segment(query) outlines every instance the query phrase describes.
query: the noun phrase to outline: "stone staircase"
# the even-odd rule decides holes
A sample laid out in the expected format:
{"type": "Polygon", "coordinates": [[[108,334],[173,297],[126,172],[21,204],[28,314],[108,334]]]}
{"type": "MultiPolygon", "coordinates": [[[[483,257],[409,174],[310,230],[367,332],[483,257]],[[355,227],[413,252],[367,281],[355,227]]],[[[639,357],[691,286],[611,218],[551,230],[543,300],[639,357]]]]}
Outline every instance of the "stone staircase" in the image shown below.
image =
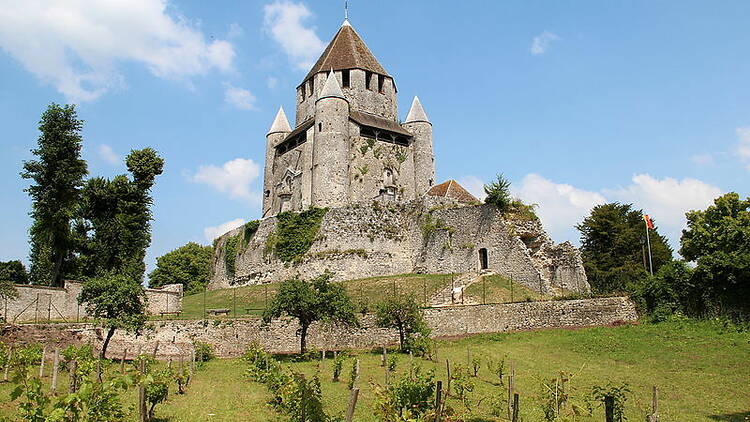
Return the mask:
{"type": "Polygon", "coordinates": [[[483,270],[480,272],[471,272],[458,275],[452,282],[448,284],[442,289],[432,296],[429,301],[429,306],[437,307],[463,305],[478,304],[476,301],[464,296],[465,289],[477,282],[481,281],[483,276],[493,274],[493,272],[488,270],[483,270]]]}

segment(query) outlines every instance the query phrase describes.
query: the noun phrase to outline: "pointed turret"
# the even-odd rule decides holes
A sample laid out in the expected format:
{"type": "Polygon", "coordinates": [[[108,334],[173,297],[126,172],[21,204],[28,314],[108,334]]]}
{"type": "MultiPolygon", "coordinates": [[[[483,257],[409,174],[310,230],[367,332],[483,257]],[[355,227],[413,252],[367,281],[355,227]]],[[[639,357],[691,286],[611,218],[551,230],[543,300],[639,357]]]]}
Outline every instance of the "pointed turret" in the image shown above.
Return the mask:
{"type": "Polygon", "coordinates": [[[418,197],[425,195],[430,188],[434,185],[435,172],[432,137],[432,125],[427,116],[419,99],[415,96],[403,127],[414,135],[412,143],[414,150],[415,191],[418,197]]]}
{"type": "Polygon", "coordinates": [[[272,206],[273,198],[273,167],[272,165],[275,155],[276,146],[284,140],[292,131],[284,111],[283,107],[280,107],[277,113],[266,137],[267,138],[266,147],[264,174],[263,209],[263,217],[269,215],[272,206]]]}
{"type": "Polygon", "coordinates": [[[412,103],[411,107],[408,113],[406,118],[405,123],[420,122],[425,122],[430,123],[428,118],[418,97],[415,96],[412,103]]]}
{"type": "Polygon", "coordinates": [[[268,135],[275,133],[290,133],[292,130],[289,123],[286,115],[282,106],[280,107],[272,124],[268,132],[268,135]]]}
{"type": "Polygon", "coordinates": [[[328,74],[325,84],[319,95],[318,101],[326,98],[340,98],[346,100],[344,94],[334,73],[332,68],[328,74]]]}

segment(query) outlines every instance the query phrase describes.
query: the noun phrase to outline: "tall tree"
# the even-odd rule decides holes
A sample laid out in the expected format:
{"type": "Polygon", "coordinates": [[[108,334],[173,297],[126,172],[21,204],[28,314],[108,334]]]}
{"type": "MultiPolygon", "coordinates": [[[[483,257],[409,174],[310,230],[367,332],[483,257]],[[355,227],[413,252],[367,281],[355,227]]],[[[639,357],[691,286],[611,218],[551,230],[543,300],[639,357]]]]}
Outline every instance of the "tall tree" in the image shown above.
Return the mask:
{"type": "Polygon", "coordinates": [[[308,282],[297,279],[291,279],[281,283],[277,293],[263,314],[264,323],[270,323],[272,319],[286,315],[298,320],[300,327],[299,331],[300,337],[300,352],[304,354],[307,350],[306,343],[308,330],[311,324],[317,321],[347,325],[358,325],[357,321],[354,306],[344,288],[339,284],[330,283],[331,273],[326,273],[308,282]]]}
{"type": "MultiPolygon", "coordinates": [[[[648,258],[646,254],[645,224],[641,210],[634,210],[631,204],[608,203],[594,207],[588,217],[575,227],[581,232],[581,250],[585,268],[589,282],[594,290],[601,293],[624,291],[648,274],[648,258]]],[[[654,273],[664,264],[672,260],[672,250],[665,237],[658,233],[658,227],[649,232],[654,273]]]]}
{"type": "Polygon", "coordinates": [[[13,261],[0,262],[0,280],[5,280],[17,284],[28,284],[28,275],[24,264],[18,260],[11,260],[13,261]]]}
{"type": "Polygon", "coordinates": [[[85,304],[87,313],[101,322],[107,330],[100,356],[104,360],[109,343],[117,328],[138,334],[145,324],[146,297],[143,289],[138,280],[131,278],[124,274],[109,273],[86,281],[78,298],[79,303],[85,304]]]}
{"type": "Polygon", "coordinates": [[[167,253],[156,260],[156,267],[149,275],[149,287],[160,287],[169,284],[180,283],[188,294],[202,291],[209,281],[213,256],[213,248],[209,246],[202,246],[192,241],[183,246],[167,253]]]}
{"type": "Polygon", "coordinates": [[[34,181],[26,190],[32,198],[32,210],[30,214],[34,222],[30,230],[31,258],[30,272],[32,283],[60,286],[66,263],[71,259],[71,224],[79,199],[84,177],[87,173],[87,163],[81,158],[82,138],[80,132],[83,126],[83,121],[78,119],[74,105],[61,105],[52,103],[42,115],[39,125],[40,134],[37,147],[31,151],[38,159],[24,162],[21,177],[34,181]]]}
{"type": "Polygon", "coordinates": [[[682,231],[680,254],[688,260],[693,261],[697,264],[692,276],[695,287],[691,302],[697,307],[696,312],[750,311],[750,197],[742,200],[737,193],[728,193],[714,200],[714,204],[702,211],[692,211],[687,213],[687,229],[682,231]]]}
{"type": "Polygon", "coordinates": [[[90,179],[83,190],[83,197],[75,231],[80,240],[78,269],[79,277],[96,277],[114,271],[126,274],[133,279],[142,280],[145,270],[144,260],[146,251],[151,241],[151,233],[150,224],[152,219],[151,206],[153,202],[150,192],[156,177],[162,173],[164,161],[152,148],[131,151],[126,160],[127,167],[132,175],[132,180],[125,175],[119,175],[110,180],[101,177],[90,179]]]}

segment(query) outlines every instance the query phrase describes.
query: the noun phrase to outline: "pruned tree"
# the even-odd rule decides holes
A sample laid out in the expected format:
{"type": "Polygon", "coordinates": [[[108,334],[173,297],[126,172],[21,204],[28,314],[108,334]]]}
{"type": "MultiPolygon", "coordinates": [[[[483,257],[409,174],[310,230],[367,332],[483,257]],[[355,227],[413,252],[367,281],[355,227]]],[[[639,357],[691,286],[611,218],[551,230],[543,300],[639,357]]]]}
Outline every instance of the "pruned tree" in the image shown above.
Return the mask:
{"type": "Polygon", "coordinates": [[[156,260],[156,268],[149,274],[149,287],[158,287],[170,284],[181,283],[187,294],[202,291],[209,282],[214,249],[210,246],[203,246],[194,242],[190,242],[185,245],[167,253],[156,260]]]}
{"type": "Polygon", "coordinates": [[[306,342],[309,326],[319,320],[328,323],[336,323],[349,326],[358,326],[354,305],[343,286],[331,282],[332,274],[326,273],[310,281],[304,281],[296,278],[284,281],[279,286],[278,291],[263,314],[263,320],[267,325],[272,319],[281,317],[285,315],[297,319],[300,326],[299,330],[300,338],[300,353],[304,354],[307,350],[306,342]]]}
{"type": "Polygon", "coordinates": [[[427,337],[430,331],[424,320],[422,311],[414,295],[413,294],[401,296],[390,296],[383,302],[376,304],[376,324],[380,327],[397,329],[399,333],[400,349],[407,352],[410,348],[410,343],[414,340],[415,336],[427,337]]]}
{"type": "Polygon", "coordinates": [[[83,179],[87,172],[87,163],[81,158],[82,140],[80,132],[83,126],[83,121],[78,119],[74,105],[61,105],[52,103],[42,115],[39,124],[38,146],[31,151],[37,158],[23,163],[22,177],[34,181],[26,190],[32,199],[32,210],[30,214],[33,220],[30,231],[31,259],[30,268],[32,283],[60,286],[66,264],[71,258],[72,241],[71,230],[71,223],[79,201],[81,188],[84,183],[83,179]]]}
{"type": "Polygon", "coordinates": [[[151,226],[152,214],[150,208],[153,202],[150,192],[156,177],[162,173],[164,161],[151,147],[140,150],[134,150],[126,157],[126,164],[132,176],[132,180],[125,175],[119,175],[110,180],[99,177],[90,179],[85,186],[78,219],[75,225],[75,232],[79,240],[78,276],[82,278],[94,278],[112,272],[124,273],[134,280],[142,281],[145,270],[144,260],[146,251],[151,242],[151,226]]]}
{"type": "Polygon", "coordinates": [[[145,314],[147,300],[144,290],[138,280],[123,274],[108,273],[102,276],[89,279],[84,282],[82,290],[78,298],[79,303],[84,304],[89,315],[100,321],[107,331],[100,355],[102,359],[106,357],[106,350],[112,337],[117,329],[138,333],[144,327],[146,319],[145,314]]]}

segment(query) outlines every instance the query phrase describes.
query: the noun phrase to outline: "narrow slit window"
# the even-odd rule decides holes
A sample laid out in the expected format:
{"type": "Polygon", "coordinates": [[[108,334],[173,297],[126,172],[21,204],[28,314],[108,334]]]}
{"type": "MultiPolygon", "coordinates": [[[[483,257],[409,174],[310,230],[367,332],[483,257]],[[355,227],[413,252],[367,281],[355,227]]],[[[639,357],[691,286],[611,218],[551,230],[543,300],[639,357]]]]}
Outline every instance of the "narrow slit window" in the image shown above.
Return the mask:
{"type": "Polygon", "coordinates": [[[378,91],[379,93],[383,93],[385,80],[385,76],[381,75],[378,75],[378,91]]]}
{"type": "Polygon", "coordinates": [[[345,89],[350,87],[350,70],[347,69],[342,71],[342,85],[345,89]]]}
{"type": "Polygon", "coordinates": [[[371,81],[373,74],[372,72],[366,71],[365,76],[365,87],[367,90],[371,90],[371,81]]]}
{"type": "Polygon", "coordinates": [[[309,81],[309,91],[308,96],[312,96],[312,95],[314,91],[314,77],[312,77],[309,81]]]}
{"type": "Polygon", "coordinates": [[[301,101],[299,102],[303,102],[305,100],[306,96],[306,83],[303,83],[300,90],[301,96],[301,101]]]}

